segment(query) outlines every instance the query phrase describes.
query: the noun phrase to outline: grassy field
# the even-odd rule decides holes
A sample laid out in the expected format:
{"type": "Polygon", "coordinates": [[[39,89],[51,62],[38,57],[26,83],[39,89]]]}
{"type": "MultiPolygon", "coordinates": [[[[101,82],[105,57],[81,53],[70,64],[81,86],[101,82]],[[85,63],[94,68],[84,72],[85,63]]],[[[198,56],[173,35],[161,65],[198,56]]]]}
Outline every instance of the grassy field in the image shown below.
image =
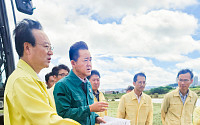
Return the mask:
{"type": "MultiPolygon", "coordinates": [[[[153,108],[154,112],[153,110],[153,125],[162,125],[161,120],[161,115],[160,111],[161,107],[161,104],[157,103],[154,103],[153,106],[154,110],[153,108]]],[[[120,102],[116,101],[109,101],[111,102],[107,102],[109,103],[108,112],[108,116],[115,117],[116,117],[117,113],[118,103],[120,102]]]]}

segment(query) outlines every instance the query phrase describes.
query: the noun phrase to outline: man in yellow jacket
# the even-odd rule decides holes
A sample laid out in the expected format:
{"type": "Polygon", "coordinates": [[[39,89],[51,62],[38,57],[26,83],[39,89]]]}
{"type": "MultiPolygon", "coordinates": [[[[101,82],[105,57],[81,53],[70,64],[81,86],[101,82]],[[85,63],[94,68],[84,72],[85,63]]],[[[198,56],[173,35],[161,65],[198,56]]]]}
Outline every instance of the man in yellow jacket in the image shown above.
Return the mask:
{"type": "Polygon", "coordinates": [[[4,124],[7,125],[80,125],[79,123],[73,120],[69,119],[64,119],[59,116],[56,112],[55,106],[53,102],[49,96],[45,83],[41,81],[37,74],[41,71],[41,69],[49,67],[50,60],[53,53],[51,45],[49,40],[46,34],[42,31],[42,27],[38,21],[34,21],[29,19],[24,19],[19,23],[14,31],[15,39],[16,50],[20,58],[19,62],[18,62],[16,70],[9,76],[6,86],[4,96],[4,124]]]}
{"type": "MultiPolygon", "coordinates": [[[[90,84],[91,82],[94,98],[94,102],[106,102],[105,98],[102,92],[98,90],[100,85],[100,73],[96,70],[92,70],[91,73],[91,75],[86,78],[90,81],[90,84]]],[[[95,112],[101,117],[107,116],[107,110],[103,112],[95,112]]],[[[97,123],[96,125],[98,125],[97,123]]]]}
{"type": "Polygon", "coordinates": [[[150,96],[146,95],[143,91],[145,87],[146,83],[146,75],[143,73],[137,73],[134,77],[133,81],[134,89],[134,90],[122,96],[119,103],[117,117],[120,118],[127,119],[131,121],[131,125],[152,125],[153,121],[153,106],[152,101],[150,96]]]}
{"type": "Polygon", "coordinates": [[[161,107],[161,117],[163,125],[193,125],[192,122],[192,115],[198,98],[197,94],[190,90],[189,89],[190,84],[192,84],[193,80],[193,72],[188,69],[183,69],[178,73],[177,78],[178,84],[178,88],[172,91],[165,95],[161,107]]]}

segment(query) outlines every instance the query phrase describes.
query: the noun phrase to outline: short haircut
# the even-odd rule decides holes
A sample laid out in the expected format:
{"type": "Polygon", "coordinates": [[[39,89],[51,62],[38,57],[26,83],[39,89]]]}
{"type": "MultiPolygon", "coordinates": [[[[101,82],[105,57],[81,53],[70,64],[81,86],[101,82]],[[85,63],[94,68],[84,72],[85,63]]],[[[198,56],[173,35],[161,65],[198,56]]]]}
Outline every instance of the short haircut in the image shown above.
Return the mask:
{"type": "Polygon", "coordinates": [[[100,73],[96,70],[92,70],[91,73],[91,75],[87,77],[88,81],[90,79],[92,75],[98,75],[100,79],[100,73]]]}
{"type": "Polygon", "coordinates": [[[135,88],[132,86],[128,86],[126,90],[126,91],[133,90],[135,88]]]}
{"type": "Polygon", "coordinates": [[[15,38],[15,44],[16,50],[20,58],[21,56],[22,58],[24,51],[24,43],[27,42],[29,43],[33,46],[35,46],[35,38],[32,33],[32,31],[33,29],[42,30],[42,28],[41,24],[37,21],[36,21],[29,19],[24,19],[20,22],[19,22],[14,31],[13,34],[15,38]]]}
{"type": "Polygon", "coordinates": [[[135,82],[137,81],[137,77],[140,76],[145,77],[145,81],[146,79],[146,75],[143,73],[142,72],[135,74],[135,75],[133,79],[134,83],[135,82]]]}
{"type": "Polygon", "coordinates": [[[183,69],[179,71],[177,75],[177,78],[179,78],[179,75],[182,74],[190,73],[191,79],[193,79],[193,72],[191,70],[187,69],[183,69]]]}
{"type": "Polygon", "coordinates": [[[53,76],[53,73],[51,71],[49,74],[48,72],[45,76],[45,80],[48,84],[48,81],[50,76],[53,76]]]}
{"type": "Polygon", "coordinates": [[[80,42],[77,42],[70,47],[69,53],[70,61],[73,60],[76,62],[78,60],[79,56],[79,50],[88,50],[88,47],[86,43],[82,41],[78,41],[80,42]]]}
{"type": "Polygon", "coordinates": [[[66,65],[62,64],[59,65],[54,67],[53,67],[52,71],[53,75],[58,76],[59,70],[63,69],[68,71],[69,74],[70,70],[66,65]]]}

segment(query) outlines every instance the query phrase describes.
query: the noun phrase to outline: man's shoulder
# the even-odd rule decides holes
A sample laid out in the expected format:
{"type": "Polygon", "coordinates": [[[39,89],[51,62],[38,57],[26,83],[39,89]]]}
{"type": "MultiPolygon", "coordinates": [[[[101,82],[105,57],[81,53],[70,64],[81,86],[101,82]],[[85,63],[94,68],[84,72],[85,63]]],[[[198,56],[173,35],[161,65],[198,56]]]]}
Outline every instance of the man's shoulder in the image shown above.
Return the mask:
{"type": "Polygon", "coordinates": [[[65,77],[63,78],[56,83],[54,89],[58,89],[67,88],[71,88],[74,84],[73,85],[73,80],[70,80],[70,77],[65,77]]]}
{"type": "Polygon", "coordinates": [[[13,82],[20,79],[24,79],[31,80],[32,79],[30,74],[24,70],[18,68],[16,69],[15,69],[11,75],[9,77],[7,82],[9,82],[7,83],[13,82]]]}
{"type": "Polygon", "coordinates": [[[194,91],[190,90],[189,89],[189,93],[191,93],[191,95],[197,98],[198,98],[198,96],[194,91]]]}
{"type": "Polygon", "coordinates": [[[68,80],[65,76],[65,78],[63,78],[60,80],[55,84],[55,88],[61,86],[67,86],[72,83],[69,82],[69,78],[68,80]]]}
{"type": "Polygon", "coordinates": [[[197,94],[195,92],[190,89],[189,88],[189,92],[192,94],[197,94]]]}
{"type": "Polygon", "coordinates": [[[104,95],[103,92],[102,93],[99,89],[98,92],[99,90],[99,95],[104,95]]]}
{"type": "Polygon", "coordinates": [[[121,96],[122,99],[127,99],[128,100],[132,98],[133,98],[134,94],[133,96],[133,93],[129,92],[130,93],[127,93],[121,96]]]}
{"type": "Polygon", "coordinates": [[[144,96],[146,99],[151,100],[151,97],[148,95],[144,93],[141,95],[144,96]]]}
{"type": "Polygon", "coordinates": [[[176,89],[174,90],[173,90],[165,94],[165,96],[172,96],[177,93],[178,93],[178,90],[176,89]]]}

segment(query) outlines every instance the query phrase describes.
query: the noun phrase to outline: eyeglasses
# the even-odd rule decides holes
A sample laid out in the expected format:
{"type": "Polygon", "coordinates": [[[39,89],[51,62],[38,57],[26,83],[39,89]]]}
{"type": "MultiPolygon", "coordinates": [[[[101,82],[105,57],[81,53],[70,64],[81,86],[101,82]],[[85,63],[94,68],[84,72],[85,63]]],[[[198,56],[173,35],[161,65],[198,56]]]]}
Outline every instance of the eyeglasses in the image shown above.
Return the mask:
{"type": "Polygon", "coordinates": [[[178,79],[179,82],[189,82],[191,80],[187,79],[178,79]]]}
{"type": "Polygon", "coordinates": [[[146,81],[138,81],[137,83],[140,85],[146,85],[146,81]]]}
{"type": "Polygon", "coordinates": [[[51,50],[52,52],[53,50],[55,48],[47,44],[41,44],[37,43],[37,44],[42,46],[46,48],[48,52],[49,51],[51,50]]]}
{"type": "Polygon", "coordinates": [[[63,76],[67,76],[69,74],[62,73],[61,74],[57,74],[59,75],[63,77],[63,76]]]}

